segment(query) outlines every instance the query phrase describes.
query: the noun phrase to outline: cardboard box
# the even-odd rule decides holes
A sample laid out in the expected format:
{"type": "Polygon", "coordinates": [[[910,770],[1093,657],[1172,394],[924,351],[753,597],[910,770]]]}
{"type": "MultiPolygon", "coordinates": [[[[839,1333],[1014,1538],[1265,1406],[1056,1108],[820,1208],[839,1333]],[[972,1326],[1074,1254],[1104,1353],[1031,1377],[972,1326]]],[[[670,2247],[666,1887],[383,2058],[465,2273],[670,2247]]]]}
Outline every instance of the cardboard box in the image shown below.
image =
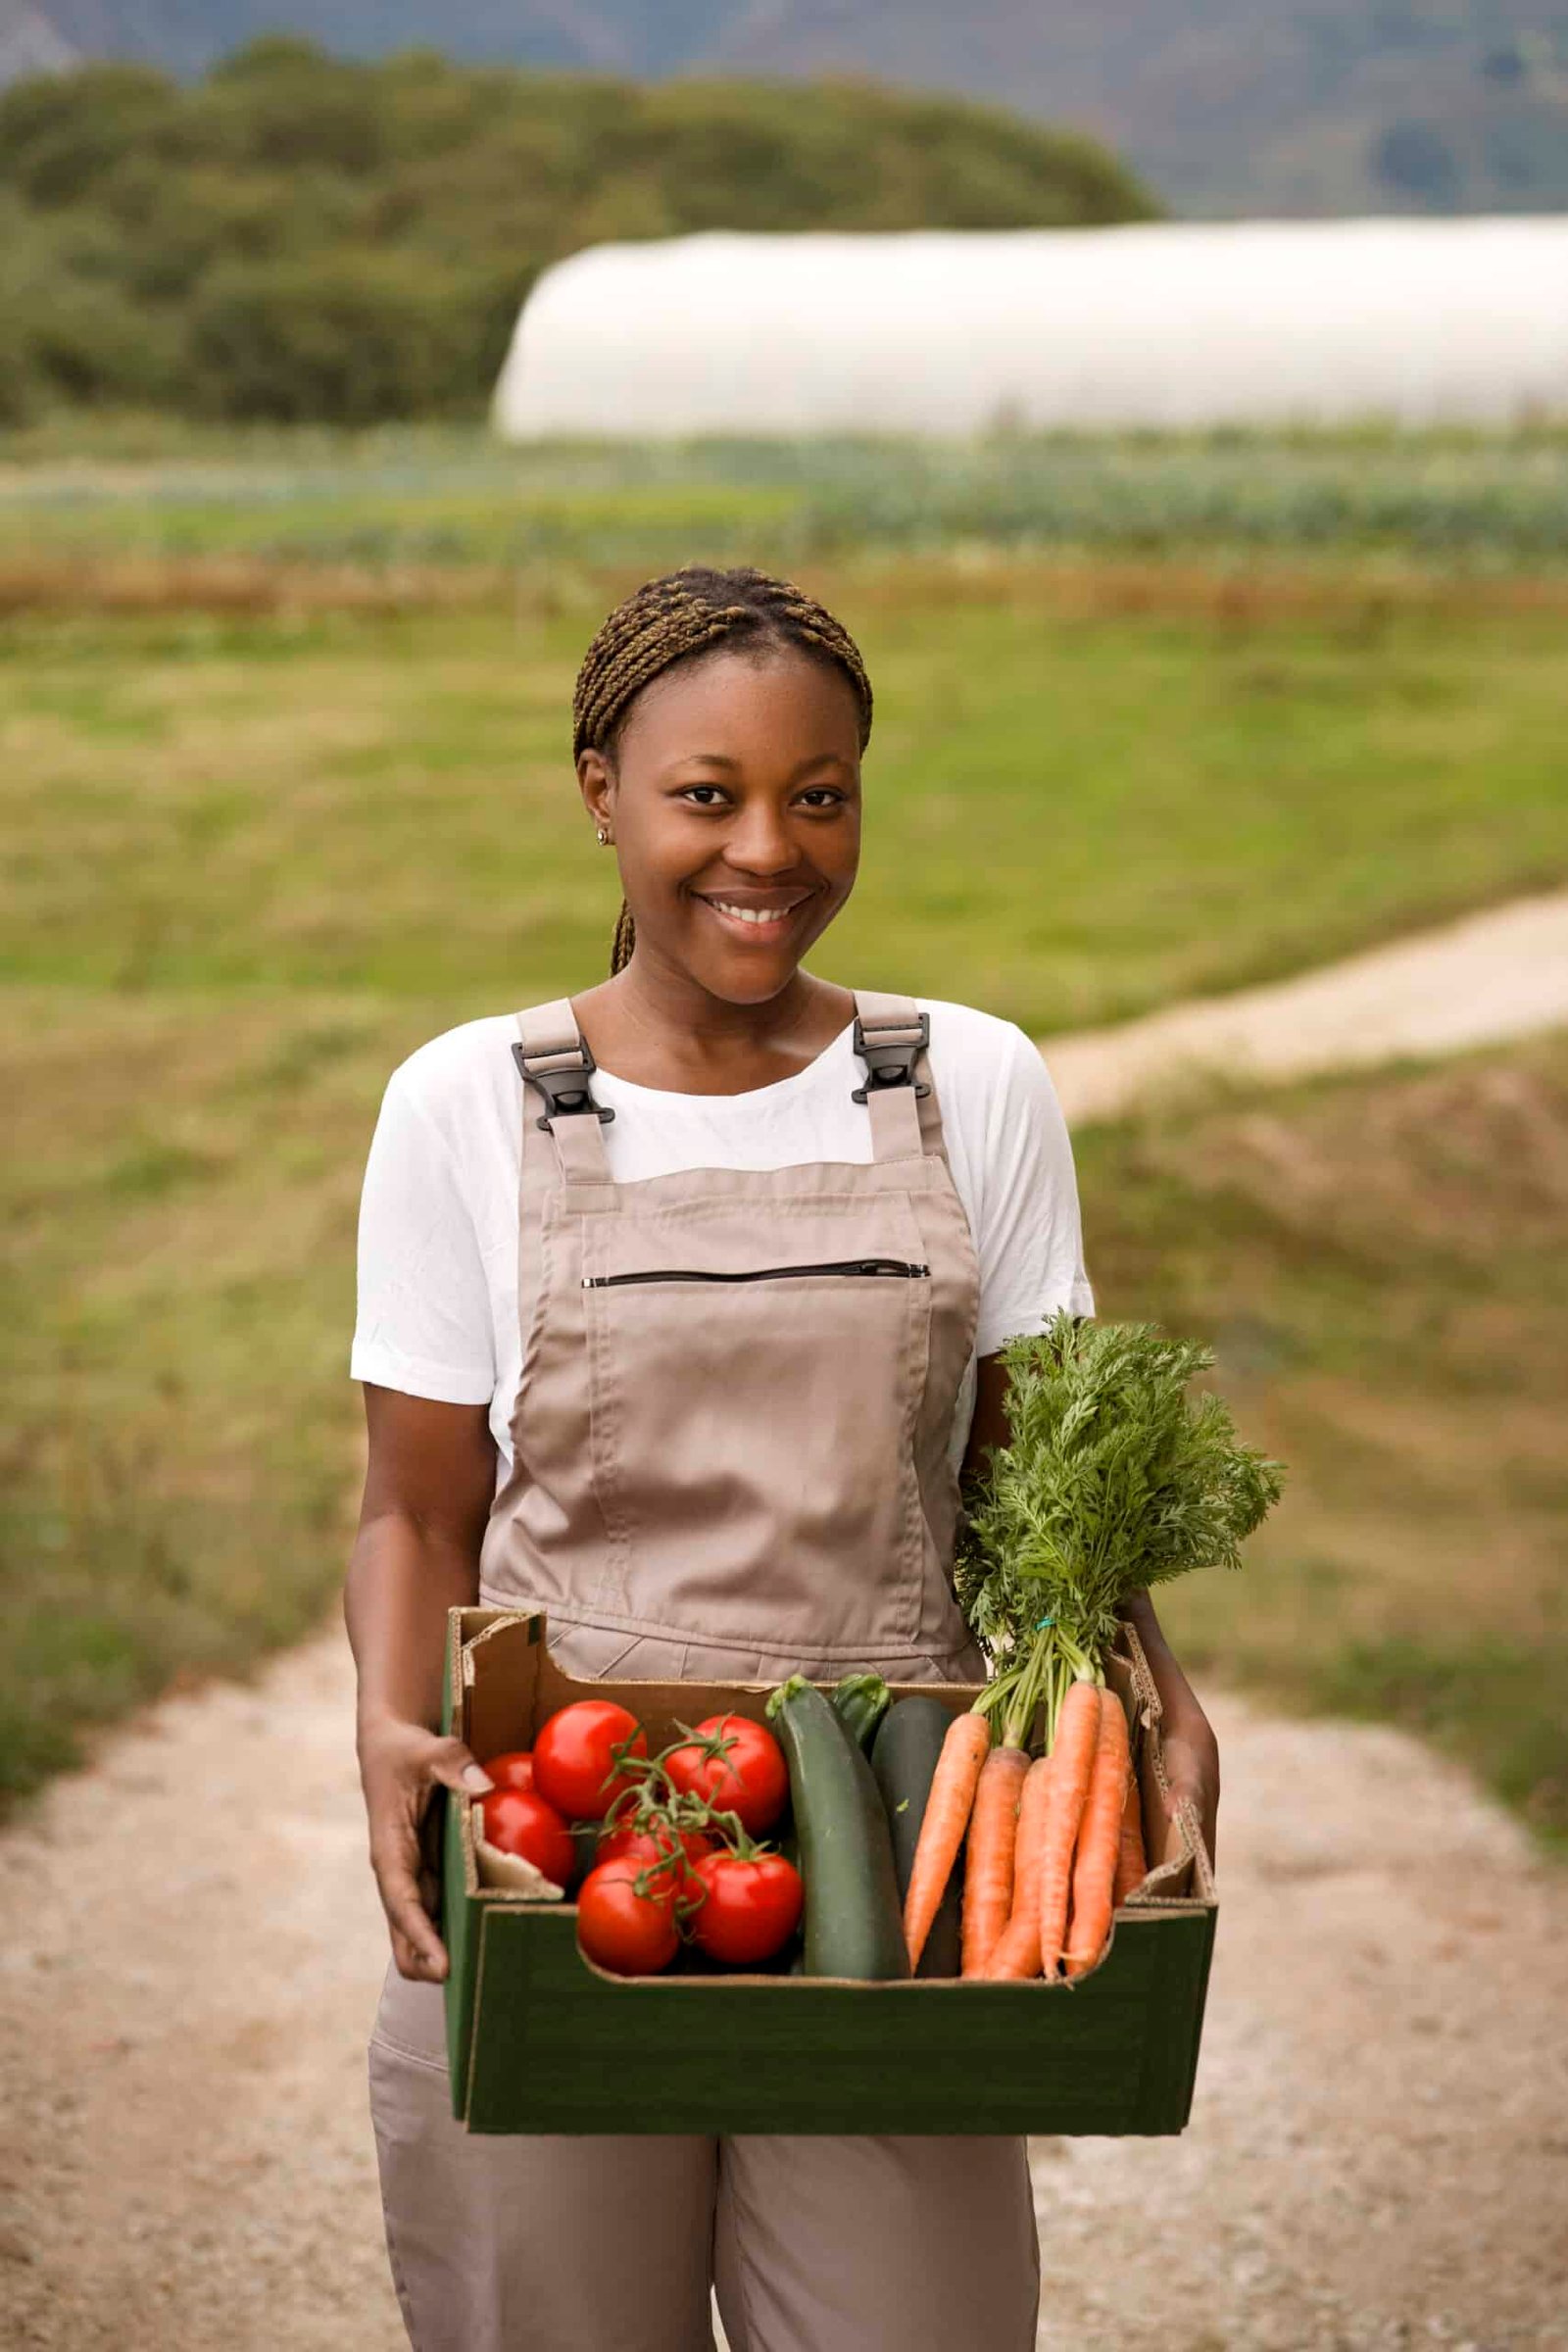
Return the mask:
{"type": "MultiPolygon", "coordinates": [[[[552,2133],[929,2132],[1177,2133],[1190,2112],[1216,1913],[1212,1875],[1193,1819],[1169,1822],[1160,1797],[1159,1700],[1132,1630],[1109,1672],[1132,1720],[1149,1852],[1159,1857],[1139,1894],[1117,1912],[1107,1958],[1075,1984],[918,1982],[870,1984],[776,1976],[612,1978],[578,1950],[574,1904],[537,1899],[481,1884],[471,1800],[449,1797],[443,1859],[443,1928],[452,1960],[445,2004],[454,2115],[471,2132],[552,2133]]],[[[641,1719],[655,1748],[675,1736],[673,1725],[726,1710],[761,1719],[768,1688],[572,1680],[550,1657],[543,1614],[471,1608],[450,1612],[445,1718],[480,1758],[531,1745],[537,1723],[580,1695],[614,1696],[641,1719]]],[[[958,1711],[973,1703],[972,1687],[920,1686],[958,1711]]]]}

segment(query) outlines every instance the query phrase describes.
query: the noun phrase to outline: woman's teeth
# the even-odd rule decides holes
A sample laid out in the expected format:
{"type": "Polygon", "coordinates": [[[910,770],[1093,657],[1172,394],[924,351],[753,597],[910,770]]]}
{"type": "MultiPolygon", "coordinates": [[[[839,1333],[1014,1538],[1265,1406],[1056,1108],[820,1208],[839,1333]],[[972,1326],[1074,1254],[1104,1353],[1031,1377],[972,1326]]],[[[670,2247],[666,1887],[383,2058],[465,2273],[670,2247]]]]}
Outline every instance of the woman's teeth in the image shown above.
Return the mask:
{"type": "Polygon", "coordinates": [[[719,911],[738,919],[757,925],[776,924],[786,920],[793,911],[792,907],[766,909],[739,906],[726,902],[710,901],[711,905],[719,911]]]}

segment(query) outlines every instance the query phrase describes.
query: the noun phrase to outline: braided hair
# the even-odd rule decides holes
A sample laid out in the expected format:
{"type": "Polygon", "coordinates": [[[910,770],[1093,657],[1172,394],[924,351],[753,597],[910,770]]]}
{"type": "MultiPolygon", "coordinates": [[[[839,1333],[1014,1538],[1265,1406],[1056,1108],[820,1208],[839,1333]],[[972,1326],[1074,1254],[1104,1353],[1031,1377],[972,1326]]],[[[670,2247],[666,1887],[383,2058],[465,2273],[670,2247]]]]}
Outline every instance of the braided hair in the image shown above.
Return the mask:
{"type": "MultiPolygon", "coordinates": [[[[724,571],[694,565],[645,583],[610,613],[590,644],[577,678],[573,698],[573,758],[592,748],[608,759],[638,696],[654,680],[681,662],[724,647],[748,651],[789,647],[840,669],[852,686],[858,706],[860,746],[863,751],[871,730],[872,691],[858,648],[839,621],[799,586],[748,567],[724,571]]],[[[636,939],[632,914],[623,900],[614,934],[611,967],[612,977],[629,962],[636,939]]]]}

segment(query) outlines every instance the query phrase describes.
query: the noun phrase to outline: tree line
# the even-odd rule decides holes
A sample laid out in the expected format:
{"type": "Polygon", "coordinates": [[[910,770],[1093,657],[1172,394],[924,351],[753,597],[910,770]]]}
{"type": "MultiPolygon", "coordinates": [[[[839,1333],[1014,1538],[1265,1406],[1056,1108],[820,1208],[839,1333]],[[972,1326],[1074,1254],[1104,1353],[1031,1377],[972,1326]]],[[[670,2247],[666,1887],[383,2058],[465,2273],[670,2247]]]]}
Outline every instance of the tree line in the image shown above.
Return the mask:
{"type": "Polygon", "coordinates": [[[1096,223],[1149,217],[1158,209],[1137,179],[1095,143],[973,104],[852,83],[631,82],[454,65],[436,54],[407,52],[375,65],[343,62],[299,39],[267,38],[186,85],[144,66],[103,64],[15,83],[0,96],[0,418],[19,420],[54,403],[136,406],[218,417],[360,421],[476,411],[489,394],[523,295],[548,263],[588,243],[708,229],[981,227],[1096,223]]]}

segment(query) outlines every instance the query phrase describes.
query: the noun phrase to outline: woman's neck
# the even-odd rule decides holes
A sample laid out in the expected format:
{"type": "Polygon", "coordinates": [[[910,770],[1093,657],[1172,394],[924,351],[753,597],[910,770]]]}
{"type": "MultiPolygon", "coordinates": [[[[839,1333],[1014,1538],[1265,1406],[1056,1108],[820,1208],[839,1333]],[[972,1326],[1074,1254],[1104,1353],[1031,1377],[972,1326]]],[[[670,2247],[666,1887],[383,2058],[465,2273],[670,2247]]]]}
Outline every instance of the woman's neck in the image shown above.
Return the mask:
{"type": "Polygon", "coordinates": [[[579,1021],[599,1066],[633,1083],[673,1092],[725,1095],[752,1091],[799,1073],[826,1049],[854,1015],[851,992],[798,969],[779,994],[758,1004],[718,1000],[684,973],[659,964],[640,948],[622,973],[572,1000],[579,1021]]]}

